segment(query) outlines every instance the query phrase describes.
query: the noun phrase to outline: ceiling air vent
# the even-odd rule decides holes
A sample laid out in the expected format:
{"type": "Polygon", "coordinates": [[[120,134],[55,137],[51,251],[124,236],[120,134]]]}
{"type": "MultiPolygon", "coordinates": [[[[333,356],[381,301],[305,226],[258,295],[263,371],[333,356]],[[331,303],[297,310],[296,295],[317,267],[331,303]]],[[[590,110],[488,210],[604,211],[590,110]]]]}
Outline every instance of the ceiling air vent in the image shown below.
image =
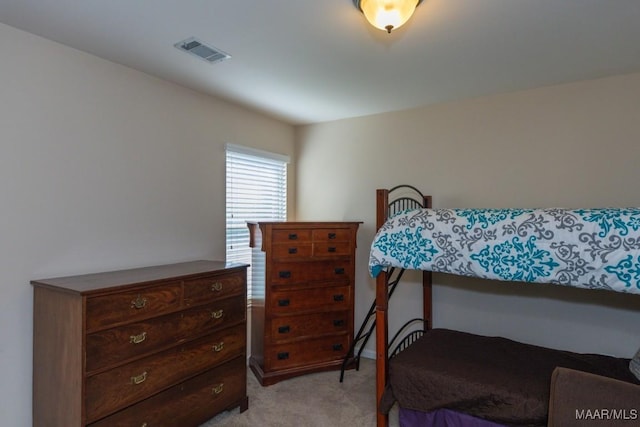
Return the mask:
{"type": "Polygon", "coordinates": [[[216,48],[207,45],[193,37],[177,43],[174,46],[179,49],[196,56],[210,63],[222,61],[231,58],[230,55],[216,48]]]}

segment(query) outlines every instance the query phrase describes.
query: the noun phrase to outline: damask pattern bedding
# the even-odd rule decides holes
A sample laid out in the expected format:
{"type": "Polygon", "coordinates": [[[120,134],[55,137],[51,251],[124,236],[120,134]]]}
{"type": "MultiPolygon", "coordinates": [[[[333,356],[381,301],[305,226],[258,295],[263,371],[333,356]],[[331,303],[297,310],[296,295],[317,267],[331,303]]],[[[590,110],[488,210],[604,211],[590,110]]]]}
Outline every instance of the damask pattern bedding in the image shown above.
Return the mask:
{"type": "Polygon", "coordinates": [[[371,247],[369,266],[373,278],[388,267],[434,271],[496,280],[559,284],[577,287],[640,294],[640,208],[567,209],[550,208],[546,209],[420,209],[403,212],[392,217],[378,230],[371,247]]]}

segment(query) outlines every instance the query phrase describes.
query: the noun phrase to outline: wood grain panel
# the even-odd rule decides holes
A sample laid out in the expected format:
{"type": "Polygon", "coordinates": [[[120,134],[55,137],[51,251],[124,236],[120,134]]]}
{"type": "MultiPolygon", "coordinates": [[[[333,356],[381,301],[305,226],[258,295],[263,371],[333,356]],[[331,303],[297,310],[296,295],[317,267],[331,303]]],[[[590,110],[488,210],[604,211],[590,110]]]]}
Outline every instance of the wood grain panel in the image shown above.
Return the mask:
{"type": "Polygon", "coordinates": [[[211,413],[217,413],[236,406],[247,407],[247,398],[243,393],[243,389],[246,383],[246,361],[241,357],[224,364],[139,403],[90,425],[90,427],[112,427],[151,426],[158,427],[181,426],[197,426],[211,418],[211,413]]]}
{"type": "Polygon", "coordinates": [[[312,313],[307,315],[289,315],[282,317],[273,317],[270,323],[269,338],[272,342],[277,343],[310,338],[326,335],[346,334],[349,330],[350,324],[350,311],[345,311],[312,313]]]}
{"type": "Polygon", "coordinates": [[[328,337],[292,343],[273,345],[265,355],[265,367],[268,369],[280,369],[291,368],[329,361],[342,359],[350,344],[350,338],[346,335],[340,335],[342,336],[328,337]]]}
{"type": "Polygon", "coordinates": [[[243,295],[245,291],[245,280],[241,275],[235,274],[229,274],[225,275],[217,275],[184,281],[184,301],[187,306],[194,306],[200,304],[205,304],[212,301],[237,295],[243,295]]]}
{"type": "Polygon", "coordinates": [[[271,269],[270,280],[273,285],[293,284],[303,284],[309,282],[328,281],[326,280],[334,281],[341,280],[348,281],[353,279],[352,261],[348,260],[335,260],[303,263],[297,262],[282,262],[274,263],[271,269]]]}
{"type": "Polygon", "coordinates": [[[62,293],[45,288],[34,288],[34,336],[33,359],[33,426],[77,426],[82,418],[82,392],[83,376],[82,363],[83,359],[82,352],[83,332],[82,328],[83,310],[83,300],[78,294],[62,293]]]}
{"type": "Polygon", "coordinates": [[[352,305],[352,288],[349,286],[339,286],[335,287],[320,287],[301,290],[295,292],[285,291],[274,291],[269,303],[271,312],[275,315],[292,314],[310,311],[316,312],[321,311],[340,311],[349,310],[352,305]]]}
{"type": "Polygon", "coordinates": [[[178,282],[173,284],[142,288],[110,295],[99,296],[87,298],[86,306],[87,314],[87,331],[90,331],[123,323],[156,316],[177,310],[181,307],[182,293],[182,284],[178,282]]]}
{"type": "Polygon", "coordinates": [[[86,369],[89,374],[98,369],[108,368],[133,358],[147,355],[185,341],[190,338],[200,336],[218,327],[223,327],[245,321],[246,315],[246,309],[244,296],[233,297],[176,313],[101,331],[88,335],[86,342],[86,369]]]}
{"type": "Polygon", "coordinates": [[[88,378],[86,384],[86,397],[85,401],[88,421],[99,419],[113,412],[119,408],[124,407],[143,399],[157,390],[168,388],[183,379],[194,375],[209,367],[221,362],[242,354],[246,341],[246,329],[243,325],[217,332],[206,337],[129,364],[123,366],[116,370],[111,370],[88,378]]]}

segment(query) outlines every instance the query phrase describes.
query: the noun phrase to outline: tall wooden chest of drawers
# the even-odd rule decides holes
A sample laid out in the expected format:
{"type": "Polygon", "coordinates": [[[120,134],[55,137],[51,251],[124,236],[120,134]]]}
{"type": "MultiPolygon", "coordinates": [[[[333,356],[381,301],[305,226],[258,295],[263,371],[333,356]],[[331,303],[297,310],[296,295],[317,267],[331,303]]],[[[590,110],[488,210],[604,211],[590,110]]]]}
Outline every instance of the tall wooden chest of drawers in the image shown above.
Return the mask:
{"type": "Polygon", "coordinates": [[[212,261],[196,261],[176,264],[34,281],[33,424],[39,427],[198,426],[219,412],[239,406],[242,412],[248,408],[246,388],[246,265],[212,261]]]}
{"type": "Polygon", "coordinates": [[[262,385],[269,385],[290,377],[324,370],[339,369],[352,344],[354,323],[354,287],[356,236],[359,222],[260,222],[249,224],[252,255],[251,348],[250,367],[262,385]]]}

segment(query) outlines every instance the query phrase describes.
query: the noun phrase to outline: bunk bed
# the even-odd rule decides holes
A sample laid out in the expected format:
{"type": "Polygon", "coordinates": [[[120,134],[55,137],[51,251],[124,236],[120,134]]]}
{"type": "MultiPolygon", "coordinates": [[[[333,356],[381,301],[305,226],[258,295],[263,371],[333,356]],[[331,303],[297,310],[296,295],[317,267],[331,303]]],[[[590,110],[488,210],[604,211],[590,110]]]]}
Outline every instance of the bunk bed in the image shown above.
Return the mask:
{"type": "Polygon", "coordinates": [[[371,275],[376,278],[375,318],[376,332],[376,398],[378,403],[377,426],[388,426],[388,410],[398,402],[401,426],[447,425],[483,427],[508,426],[546,426],[548,417],[551,378],[556,369],[565,369],[640,386],[637,369],[640,350],[633,360],[594,354],[582,354],[545,348],[498,337],[483,336],[444,329],[433,329],[431,321],[431,299],[432,271],[496,280],[554,284],[629,293],[640,295],[640,208],[618,209],[431,209],[431,197],[422,195],[415,187],[403,185],[387,190],[377,190],[376,220],[377,232],[371,247],[369,266],[371,275]],[[395,285],[405,269],[422,270],[424,328],[411,334],[390,352],[388,329],[389,283],[395,285]]]}

